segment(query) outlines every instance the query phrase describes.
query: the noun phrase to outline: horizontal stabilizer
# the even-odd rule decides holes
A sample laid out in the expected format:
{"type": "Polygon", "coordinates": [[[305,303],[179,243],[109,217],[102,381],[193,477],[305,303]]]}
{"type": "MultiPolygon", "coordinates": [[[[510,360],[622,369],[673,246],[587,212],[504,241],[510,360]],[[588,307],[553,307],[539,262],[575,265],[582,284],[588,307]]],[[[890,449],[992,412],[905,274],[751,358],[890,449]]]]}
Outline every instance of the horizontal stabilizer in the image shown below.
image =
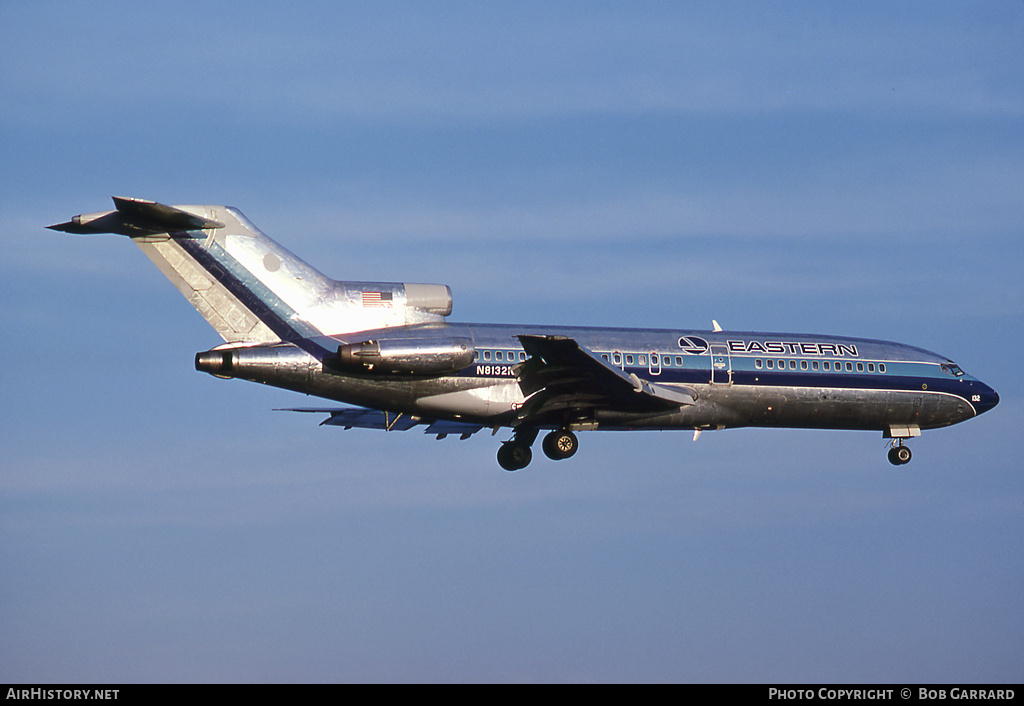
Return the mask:
{"type": "Polygon", "coordinates": [[[224,228],[223,223],[196,215],[183,210],[155,202],[132,198],[112,197],[117,210],[85,214],[76,216],[69,222],[48,226],[49,229],[77,234],[113,233],[130,236],[140,236],[189,231],[224,228]]]}

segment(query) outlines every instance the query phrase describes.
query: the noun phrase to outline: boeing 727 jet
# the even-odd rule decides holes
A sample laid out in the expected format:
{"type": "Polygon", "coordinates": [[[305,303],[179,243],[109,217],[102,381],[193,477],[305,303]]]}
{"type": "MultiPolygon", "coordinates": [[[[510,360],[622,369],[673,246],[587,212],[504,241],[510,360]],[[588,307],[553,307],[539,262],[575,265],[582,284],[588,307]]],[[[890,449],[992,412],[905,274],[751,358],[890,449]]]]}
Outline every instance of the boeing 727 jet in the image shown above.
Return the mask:
{"type": "Polygon", "coordinates": [[[213,205],[170,206],[138,199],[114,198],[115,209],[82,215],[48,228],[77,234],[114,233],[130,237],[224,339],[224,344],[195,355],[195,369],[220,377],[244,379],[345,403],[344,407],[293,410],[326,413],[325,425],[399,431],[421,426],[439,438],[455,433],[464,439],[483,429],[512,431],[496,455],[502,468],[516,471],[531,463],[533,443],[543,431],[542,450],[551,460],[567,459],[578,451],[578,432],[596,430],[687,430],[695,432],[741,427],[877,430],[892,441],[887,459],[896,466],[910,462],[911,452],[904,442],[926,430],[959,423],[992,409],[999,402],[997,392],[941,355],[899,343],[826,335],[724,331],[716,324],[712,331],[454,323],[447,320],[452,310],[452,292],[446,285],[332,280],[265,236],[235,208],[213,205]]]}

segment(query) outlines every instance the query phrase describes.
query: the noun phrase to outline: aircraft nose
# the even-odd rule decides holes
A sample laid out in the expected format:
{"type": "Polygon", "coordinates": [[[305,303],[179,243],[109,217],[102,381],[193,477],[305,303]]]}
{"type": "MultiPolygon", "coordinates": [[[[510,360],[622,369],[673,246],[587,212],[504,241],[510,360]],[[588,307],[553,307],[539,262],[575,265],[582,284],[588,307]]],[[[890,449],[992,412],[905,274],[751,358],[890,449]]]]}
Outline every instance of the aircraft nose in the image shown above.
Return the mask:
{"type": "Polygon", "coordinates": [[[995,407],[999,401],[999,397],[995,390],[985,384],[979,381],[974,384],[974,390],[972,393],[972,404],[979,415],[995,407]]]}

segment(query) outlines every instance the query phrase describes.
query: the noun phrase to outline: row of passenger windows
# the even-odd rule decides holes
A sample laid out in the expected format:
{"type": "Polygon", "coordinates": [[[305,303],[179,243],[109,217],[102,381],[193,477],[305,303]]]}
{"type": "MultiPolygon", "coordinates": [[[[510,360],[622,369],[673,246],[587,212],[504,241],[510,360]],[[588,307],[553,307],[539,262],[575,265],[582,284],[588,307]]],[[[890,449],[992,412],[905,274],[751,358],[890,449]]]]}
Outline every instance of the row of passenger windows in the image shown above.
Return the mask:
{"type": "MultiPolygon", "coordinates": [[[[631,366],[635,365],[644,366],[648,366],[648,354],[623,354],[617,352],[610,355],[606,353],[601,354],[601,358],[606,362],[611,362],[617,365],[623,365],[623,359],[626,366],[631,366]]],[[[661,356],[661,365],[665,367],[670,367],[674,365],[680,367],[684,367],[683,356],[673,356],[661,356]]],[[[651,365],[658,366],[658,355],[651,354],[651,365]]]]}
{"type": "MultiPolygon", "coordinates": [[[[525,361],[527,357],[525,351],[499,350],[477,350],[474,357],[474,361],[497,362],[520,362],[525,361]]],[[[648,354],[624,354],[616,352],[612,354],[602,353],[601,358],[606,362],[612,362],[616,365],[636,366],[648,366],[648,354]]],[[[677,367],[684,367],[684,360],[682,356],[666,356],[662,357],[662,366],[669,367],[673,365],[677,367]]],[[[651,355],[652,365],[658,366],[658,356],[651,355]]]]}
{"type": "MultiPolygon", "coordinates": [[[[759,370],[764,369],[795,370],[832,371],[839,372],[843,370],[844,362],[840,361],[794,360],[754,359],[755,368],[759,370]]],[[[886,373],[885,363],[870,363],[845,361],[845,371],[853,372],[886,373]]],[[[624,360],[626,366],[638,365],[643,366],[648,366],[648,356],[644,354],[639,355],[614,353],[610,361],[617,365],[622,365],[624,360]]],[[[661,365],[665,367],[684,367],[684,356],[661,356],[661,365]]],[[[651,354],[651,365],[658,366],[658,356],[651,354]]],[[[609,354],[601,354],[602,359],[609,363],[609,354]]]]}
{"type": "Polygon", "coordinates": [[[526,361],[526,355],[524,351],[485,350],[481,351],[475,351],[474,360],[507,362],[526,361]]]}
{"type": "Polygon", "coordinates": [[[770,370],[776,369],[781,370],[787,369],[792,370],[809,370],[818,371],[820,366],[820,370],[827,371],[840,372],[844,370],[851,373],[852,371],[874,373],[886,373],[886,367],[884,363],[862,362],[843,361],[793,360],[755,359],[755,368],[759,370],[766,368],[770,370]]]}
{"type": "MultiPolygon", "coordinates": [[[[525,351],[499,350],[477,350],[474,357],[474,361],[497,362],[520,362],[525,361],[527,357],[525,351]]],[[[612,362],[617,365],[635,366],[633,365],[648,366],[648,354],[624,354],[616,352],[612,354],[602,353],[601,358],[606,362],[612,362]]],[[[669,367],[673,365],[677,367],[684,367],[684,360],[682,356],[667,356],[662,356],[662,366],[669,367]]],[[[651,354],[651,361],[653,365],[658,366],[658,356],[651,354]]]]}
{"type": "MultiPolygon", "coordinates": [[[[754,359],[755,369],[782,370],[829,371],[840,372],[844,370],[850,372],[886,373],[885,363],[843,361],[754,359]]],[[[526,351],[500,350],[478,350],[475,354],[475,360],[502,362],[521,362],[526,360],[526,351]]],[[[616,365],[638,366],[648,366],[648,354],[625,354],[616,352],[611,354],[602,353],[601,358],[616,365]]],[[[661,356],[660,365],[664,367],[684,367],[684,356],[661,356]]],[[[659,366],[658,355],[650,354],[651,365],[659,366]]]]}

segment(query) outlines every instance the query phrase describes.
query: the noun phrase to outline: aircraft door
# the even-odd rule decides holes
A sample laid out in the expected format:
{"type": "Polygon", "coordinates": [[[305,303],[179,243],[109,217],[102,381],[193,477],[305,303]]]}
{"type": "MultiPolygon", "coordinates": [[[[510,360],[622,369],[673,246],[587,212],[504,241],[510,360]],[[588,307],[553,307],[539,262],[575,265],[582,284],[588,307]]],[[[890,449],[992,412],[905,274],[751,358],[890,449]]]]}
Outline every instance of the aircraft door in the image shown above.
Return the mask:
{"type": "Polygon", "coordinates": [[[711,384],[732,385],[731,355],[727,344],[713,342],[709,344],[710,362],[711,366],[710,375],[710,380],[711,384]]]}
{"type": "Polygon", "coordinates": [[[653,376],[660,375],[661,373],[661,360],[658,352],[652,350],[649,354],[649,374],[653,376]]]}

